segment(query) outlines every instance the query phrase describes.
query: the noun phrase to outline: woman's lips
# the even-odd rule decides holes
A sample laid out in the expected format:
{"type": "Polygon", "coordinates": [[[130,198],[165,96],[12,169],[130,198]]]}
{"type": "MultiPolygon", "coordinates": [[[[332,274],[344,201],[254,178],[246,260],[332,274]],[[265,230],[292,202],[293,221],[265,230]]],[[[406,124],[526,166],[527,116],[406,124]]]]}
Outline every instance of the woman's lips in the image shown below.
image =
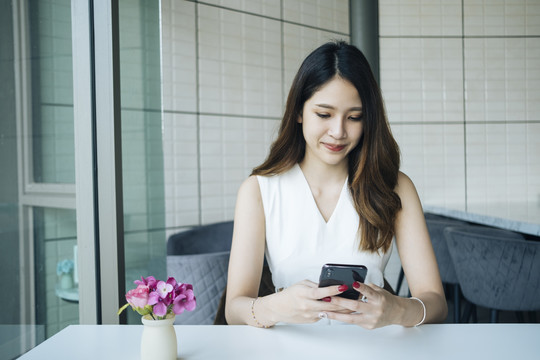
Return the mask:
{"type": "Polygon", "coordinates": [[[336,152],[338,152],[342,150],[347,146],[343,145],[334,145],[326,143],[323,143],[325,147],[331,151],[336,152]]]}

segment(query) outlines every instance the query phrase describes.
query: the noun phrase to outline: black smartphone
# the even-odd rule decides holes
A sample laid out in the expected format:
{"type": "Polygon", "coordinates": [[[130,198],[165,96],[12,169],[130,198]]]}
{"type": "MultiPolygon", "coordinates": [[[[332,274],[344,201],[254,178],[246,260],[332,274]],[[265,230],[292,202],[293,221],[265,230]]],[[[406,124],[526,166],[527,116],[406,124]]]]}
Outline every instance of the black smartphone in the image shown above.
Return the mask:
{"type": "Polygon", "coordinates": [[[350,288],[337,296],[355,300],[359,299],[359,292],[352,287],[353,282],[357,281],[363,283],[367,273],[367,267],[363,265],[332,264],[331,264],[326,264],[322,266],[319,282],[319,287],[325,287],[335,285],[340,285],[345,284],[350,288]]]}

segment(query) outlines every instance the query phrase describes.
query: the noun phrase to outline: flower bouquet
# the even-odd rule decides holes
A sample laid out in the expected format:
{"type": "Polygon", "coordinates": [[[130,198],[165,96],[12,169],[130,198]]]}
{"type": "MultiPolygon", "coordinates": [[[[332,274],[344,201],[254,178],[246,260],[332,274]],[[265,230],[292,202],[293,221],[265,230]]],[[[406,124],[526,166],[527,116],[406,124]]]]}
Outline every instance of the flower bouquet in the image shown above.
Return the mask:
{"type": "Polygon", "coordinates": [[[173,326],[176,315],[188,311],[193,311],[196,307],[196,300],[191,284],[179,283],[172,277],[165,281],[156,280],[153,276],[134,281],[137,287],[127,292],[126,297],[127,303],[119,309],[118,315],[129,306],[142,316],[141,320],[144,326],[141,341],[141,360],[152,360],[156,359],[171,360],[177,359],[177,340],[175,330],[173,326]]]}
{"type": "Polygon", "coordinates": [[[57,266],[56,271],[58,276],[60,276],[64,274],[69,274],[73,271],[74,267],[74,263],[73,260],[68,259],[64,259],[64,260],[57,263],[57,266]]]}
{"type": "Polygon", "coordinates": [[[192,284],[178,283],[173,277],[169,277],[167,281],[156,280],[152,275],[146,278],[142,277],[134,282],[138,287],[127,292],[126,297],[127,303],[118,310],[118,315],[129,306],[141,315],[149,315],[154,320],[164,320],[168,314],[182,314],[185,310],[192,311],[196,308],[196,299],[194,295],[192,284]]]}
{"type": "Polygon", "coordinates": [[[61,289],[70,289],[74,287],[73,276],[74,264],[73,260],[65,259],[57,263],[56,273],[60,280],[59,285],[61,289]]]}

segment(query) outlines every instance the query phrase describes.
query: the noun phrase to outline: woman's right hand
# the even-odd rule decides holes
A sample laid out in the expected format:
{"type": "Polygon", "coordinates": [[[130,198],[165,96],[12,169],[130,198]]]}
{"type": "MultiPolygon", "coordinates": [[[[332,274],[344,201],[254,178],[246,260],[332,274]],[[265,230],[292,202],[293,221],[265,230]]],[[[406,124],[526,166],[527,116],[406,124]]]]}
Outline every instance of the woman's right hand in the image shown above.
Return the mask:
{"type": "Polygon", "coordinates": [[[337,295],[347,290],[347,285],[339,285],[319,288],[317,283],[307,280],[303,280],[277,293],[261,298],[257,302],[257,312],[261,312],[261,316],[267,315],[274,323],[278,322],[293,323],[311,323],[321,320],[320,314],[328,312],[351,313],[351,311],[335,304],[331,301],[332,297],[337,295]]]}

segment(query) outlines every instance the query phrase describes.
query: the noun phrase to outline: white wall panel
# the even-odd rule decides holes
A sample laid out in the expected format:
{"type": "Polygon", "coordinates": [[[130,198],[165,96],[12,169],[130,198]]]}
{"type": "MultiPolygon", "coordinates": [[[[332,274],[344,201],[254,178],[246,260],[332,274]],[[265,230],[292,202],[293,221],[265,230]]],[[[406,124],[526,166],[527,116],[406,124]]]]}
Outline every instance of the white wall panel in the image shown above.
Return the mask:
{"type": "Polygon", "coordinates": [[[284,96],[301,61],[310,51],[326,41],[339,38],[348,39],[348,5],[348,0],[323,1],[271,0],[258,1],[246,0],[210,0],[199,4],[188,1],[162,0],[161,5],[162,22],[163,118],[163,145],[166,197],[166,229],[233,219],[237,189],[254,167],[262,163],[277,132],[284,105],[284,96]]]}
{"type": "Polygon", "coordinates": [[[504,207],[511,217],[539,206],[540,202],[540,104],[540,76],[539,1],[498,1],[464,0],[462,14],[460,1],[404,1],[380,0],[381,83],[391,124],[402,151],[403,169],[412,177],[425,204],[440,206],[451,205],[452,199],[458,199],[455,208],[487,213],[495,207],[504,207]],[[440,19],[439,30],[425,25],[433,23],[433,19],[440,19]]]}

